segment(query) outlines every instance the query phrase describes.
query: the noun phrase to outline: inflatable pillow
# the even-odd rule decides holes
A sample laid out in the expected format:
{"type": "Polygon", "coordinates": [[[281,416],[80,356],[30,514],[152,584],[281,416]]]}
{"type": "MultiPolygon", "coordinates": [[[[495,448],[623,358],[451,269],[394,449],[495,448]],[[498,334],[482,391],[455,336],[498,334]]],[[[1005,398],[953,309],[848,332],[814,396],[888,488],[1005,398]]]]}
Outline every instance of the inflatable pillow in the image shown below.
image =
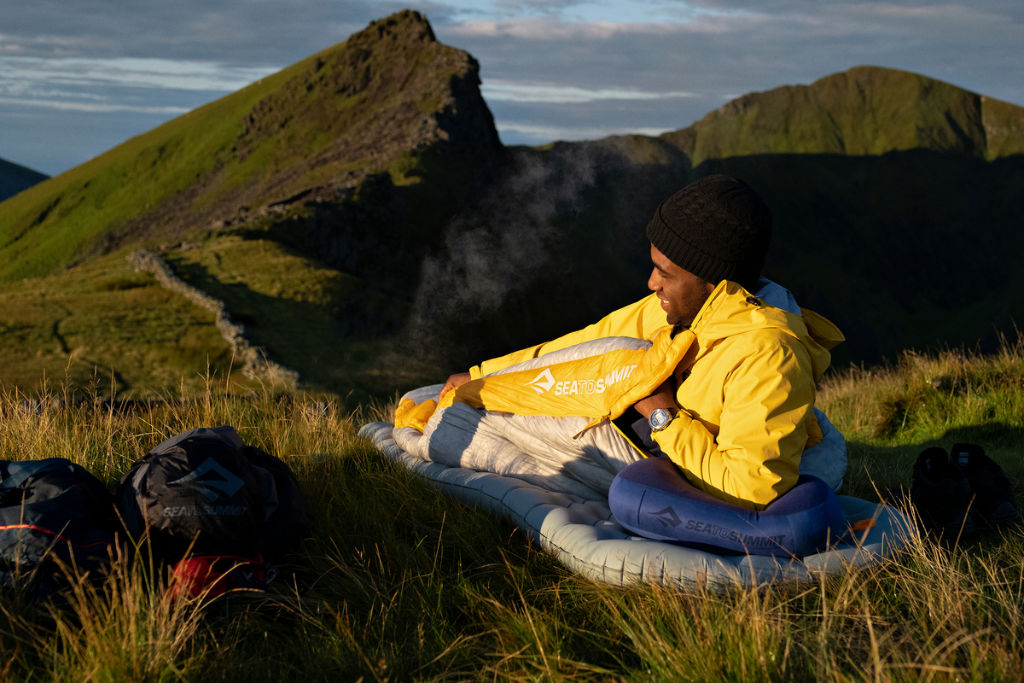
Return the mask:
{"type": "Polygon", "coordinates": [[[746,509],[719,500],[689,483],[679,468],[666,457],[645,459],[632,463],[616,475],[609,489],[608,505],[617,522],[634,533],[654,540],[669,541],[721,553],[802,557],[824,550],[844,533],[846,525],[838,497],[824,481],[811,475],[801,475],[796,485],[760,511],[746,509]]]}

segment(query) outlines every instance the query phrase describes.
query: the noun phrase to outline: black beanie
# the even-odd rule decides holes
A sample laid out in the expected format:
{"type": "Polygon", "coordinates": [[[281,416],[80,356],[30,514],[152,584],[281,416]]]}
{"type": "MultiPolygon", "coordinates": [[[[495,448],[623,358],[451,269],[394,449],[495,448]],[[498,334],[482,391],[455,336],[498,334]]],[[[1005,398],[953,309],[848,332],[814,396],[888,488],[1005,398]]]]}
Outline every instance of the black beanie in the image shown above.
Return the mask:
{"type": "Polygon", "coordinates": [[[764,263],[771,237],[772,223],[770,210],[746,182],[729,176],[718,174],[704,177],[676,192],[660,204],[646,229],[647,239],[672,262],[707,282],[715,284],[724,279],[734,281],[751,290],[755,287],[764,263]]]}

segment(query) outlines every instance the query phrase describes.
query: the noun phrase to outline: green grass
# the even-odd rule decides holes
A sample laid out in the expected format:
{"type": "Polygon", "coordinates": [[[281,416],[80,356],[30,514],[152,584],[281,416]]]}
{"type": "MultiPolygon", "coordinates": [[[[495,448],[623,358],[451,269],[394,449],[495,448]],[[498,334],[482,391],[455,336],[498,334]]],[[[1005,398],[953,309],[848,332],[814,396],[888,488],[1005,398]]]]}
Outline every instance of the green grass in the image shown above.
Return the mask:
{"type": "MultiPolygon", "coordinates": [[[[92,386],[112,391],[124,398],[150,397],[175,390],[201,391],[208,373],[229,374],[233,360],[228,346],[215,327],[213,315],[158,285],[149,274],[134,271],[122,254],[118,252],[59,274],[0,285],[4,311],[0,327],[0,386],[36,394],[44,380],[78,395],[92,386]]],[[[231,373],[232,383],[244,387],[250,384],[235,372],[231,373]]]]}
{"type": "Polygon", "coordinates": [[[428,379],[428,369],[414,358],[400,357],[390,341],[390,336],[401,327],[410,305],[373,289],[373,284],[328,267],[255,231],[245,235],[227,234],[204,241],[199,247],[168,252],[167,259],[179,277],[226,304],[233,319],[245,325],[250,341],[266,349],[274,360],[298,372],[304,389],[348,395],[350,400],[360,400],[428,379]]]}
{"type": "MultiPolygon", "coordinates": [[[[37,395],[45,383],[61,387],[76,395],[98,390],[133,399],[201,392],[208,374],[231,377],[231,390],[245,393],[258,384],[243,375],[243,366],[216,328],[213,313],[160,286],[150,274],[135,271],[120,251],[50,276],[0,284],[5,314],[0,326],[0,386],[37,395]]],[[[430,369],[420,359],[401,356],[392,340],[407,313],[410,304],[379,292],[362,279],[335,270],[272,239],[268,231],[246,229],[245,234],[225,233],[163,254],[180,278],[225,303],[232,320],[245,326],[248,342],[265,349],[274,361],[298,372],[303,390],[345,396],[348,405],[429,379],[430,369]]]]}
{"type": "MultiPolygon", "coordinates": [[[[87,466],[110,485],[147,449],[174,433],[197,426],[234,425],[246,441],[279,456],[293,468],[315,511],[315,529],[281,564],[284,573],[266,593],[238,593],[207,601],[168,601],[165,570],[122,556],[99,584],[76,582],[62,601],[32,603],[11,592],[0,596],[0,656],[6,677],[69,680],[683,680],[992,680],[1014,678],[1024,665],[1024,535],[1019,530],[957,547],[940,546],[920,537],[891,562],[806,583],[711,593],[701,588],[607,587],[574,576],[535,548],[509,523],[444,497],[412,475],[388,461],[354,433],[360,424],[388,414],[381,404],[368,404],[351,413],[336,399],[260,391],[244,396],[227,394],[225,383],[213,377],[199,396],[140,403],[113,411],[97,399],[70,404],[47,400],[27,407],[16,395],[0,397],[0,458],[68,457],[87,466]]],[[[908,356],[895,367],[836,375],[821,390],[821,403],[850,440],[851,464],[846,493],[867,497],[908,482],[907,470],[921,447],[971,437],[984,445],[1017,483],[1024,476],[1019,455],[1024,348],[1018,343],[989,358],[954,352],[937,357],[908,356]]]]}
{"type": "Polygon", "coordinates": [[[922,75],[893,69],[862,66],[828,76],[806,86],[784,86],[768,91],[744,95],[712,112],[689,128],[665,134],[663,138],[689,154],[695,167],[704,160],[758,154],[817,154],[878,155],[894,151],[917,149],[960,153],[990,160],[1022,153],[1020,132],[1024,126],[1021,107],[985,97],[922,75]]]}
{"type": "Polygon", "coordinates": [[[983,445],[987,453],[1003,466],[1015,481],[1024,481],[1024,460],[1021,449],[1024,439],[1024,341],[1005,343],[1001,352],[993,355],[978,355],[955,349],[929,356],[906,351],[896,365],[869,369],[855,369],[834,377],[818,402],[852,443],[849,476],[858,482],[862,491],[873,481],[889,486],[897,482],[909,483],[914,457],[927,446],[940,446],[948,449],[956,442],[971,442],[983,445]]]}

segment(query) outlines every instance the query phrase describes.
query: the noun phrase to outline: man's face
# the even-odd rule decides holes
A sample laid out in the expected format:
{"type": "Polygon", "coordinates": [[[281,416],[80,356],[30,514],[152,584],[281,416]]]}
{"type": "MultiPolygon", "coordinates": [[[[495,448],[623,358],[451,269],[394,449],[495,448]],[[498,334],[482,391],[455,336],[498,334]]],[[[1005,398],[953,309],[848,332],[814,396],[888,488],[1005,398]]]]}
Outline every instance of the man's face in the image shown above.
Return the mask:
{"type": "Polygon", "coordinates": [[[651,249],[651,257],[653,268],[648,284],[649,288],[656,293],[667,316],[667,321],[671,324],[679,324],[689,326],[715,286],[701,279],[672,262],[652,244],[651,249]]]}

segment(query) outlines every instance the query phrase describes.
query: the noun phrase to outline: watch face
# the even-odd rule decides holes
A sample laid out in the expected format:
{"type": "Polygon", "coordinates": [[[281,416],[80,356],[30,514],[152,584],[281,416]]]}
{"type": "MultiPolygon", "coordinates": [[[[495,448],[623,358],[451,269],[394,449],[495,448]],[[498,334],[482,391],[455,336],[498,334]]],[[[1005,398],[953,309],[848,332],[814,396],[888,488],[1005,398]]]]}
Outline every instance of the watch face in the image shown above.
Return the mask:
{"type": "Polygon", "coordinates": [[[665,427],[671,420],[671,415],[665,409],[656,409],[651,414],[649,418],[649,423],[653,431],[657,431],[665,427]]]}

